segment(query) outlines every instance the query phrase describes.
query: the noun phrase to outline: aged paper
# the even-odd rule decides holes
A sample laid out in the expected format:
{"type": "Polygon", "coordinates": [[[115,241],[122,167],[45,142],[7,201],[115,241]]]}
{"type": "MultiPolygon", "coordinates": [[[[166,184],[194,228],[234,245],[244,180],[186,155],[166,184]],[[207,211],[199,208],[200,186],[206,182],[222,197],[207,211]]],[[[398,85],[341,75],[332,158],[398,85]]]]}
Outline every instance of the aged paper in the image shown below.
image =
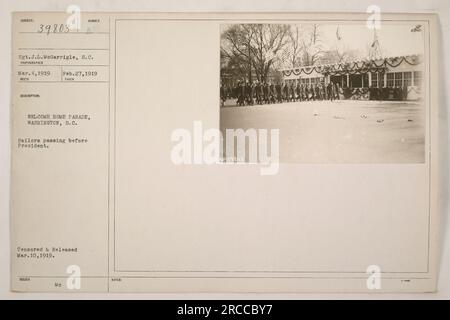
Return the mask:
{"type": "Polygon", "coordinates": [[[240,14],[84,13],[74,10],[70,13],[18,12],[13,14],[12,85],[12,142],[11,225],[12,291],[96,292],[430,292],[436,290],[437,273],[438,225],[437,57],[438,49],[436,16],[428,14],[280,14],[240,14]]]}

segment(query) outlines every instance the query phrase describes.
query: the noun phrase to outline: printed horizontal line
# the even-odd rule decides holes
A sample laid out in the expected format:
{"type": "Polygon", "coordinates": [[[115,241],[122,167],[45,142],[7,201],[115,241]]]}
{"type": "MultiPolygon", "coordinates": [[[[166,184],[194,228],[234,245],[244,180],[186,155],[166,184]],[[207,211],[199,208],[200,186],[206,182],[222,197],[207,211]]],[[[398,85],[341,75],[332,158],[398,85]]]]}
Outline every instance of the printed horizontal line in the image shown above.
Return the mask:
{"type": "MultiPolygon", "coordinates": [[[[100,278],[104,279],[113,278],[147,278],[151,279],[156,278],[165,278],[169,279],[173,278],[180,279],[203,278],[210,279],[345,279],[367,279],[367,276],[355,277],[347,277],[329,276],[325,277],[299,276],[283,276],[279,277],[271,276],[261,276],[247,277],[241,276],[235,277],[225,276],[221,277],[205,276],[198,277],[192,276],[123,276],[118,275],[114,276],[81,276],[78,278],[100,278]]],[[[429,280],[432,278],[426,277],[383,277],[383,279],[402,280],[429,280]]],[[[40,278],[44,279],[63,278],[68,278],[68,276],[17,276],[17,278],[40,278]]]]}
{"type": "MultiPolygon", "coordinates": [[[[362,22],[366,23],[368,19],[308,19],[304,18],[300,19],[293,17],[273,18],[243,18],[229,17],[213,18],[209,17],[201,18],[181,18],[183,17],[175,18],[118,18],[114,19],[114,22],[121,21],[224,21],[229,22],[229,21],[238,23],[240,21],[278,21],[301,22],[305,21],[308,22],[346,22],[350,23],[355,22],[362,22]]],[[[378,21],[395,22],[429,22],[429,20],[417,19],[381,19],[378,21]]],[[[298,14],[298,12],[289,13],[287,12],[279,12],[282,14],[298,14]]],[[[261,12],[263,14],[267,14],[265,13],[261,12]]]]}
{"type": "Polygon", "coordinates": [[[105,65],[93,65],[89,64],[83,65],[41,65],[35,64],[37,65],[29,64],[18,64],[17,67],[107,67],[111,66],[107,64],[105,65]]]}
{"type": "Polygon", "coordinates": [[[81,35],[98,34],[111,34],[108,32],[69,32],[61,33],[63,32],[51,33],[32,31],[19,31],[20,34],[36,34],[51,35],[49,34],[56,35],[72,35],[77,34],[81,35]]]}
{"type": "MultiPolygon", "coordinates": [[[[293,273],[320,274],[337,274],[335,273],[344,274],[367,274],[367,271],[296,271],[288,270],[284,271],[282,270],[278,271],[250,270],[194,270],[123,270],[115,269],[114,272],[137,273],[263,273],[277,273],[284,274],[293,273]]],[[[424,274],[428,273],[428,271],[381,271],[380,274],[424,274]]]]}
{"type": "Polygon", "coordinates": [[[24,83],[107,83],[110,81],[19,81],[17,82],[24,83]]]}
{"type": "Polygon", "coordinates": [[[18,50],[110,50],[107,48],[18,48],[18,50]]]}

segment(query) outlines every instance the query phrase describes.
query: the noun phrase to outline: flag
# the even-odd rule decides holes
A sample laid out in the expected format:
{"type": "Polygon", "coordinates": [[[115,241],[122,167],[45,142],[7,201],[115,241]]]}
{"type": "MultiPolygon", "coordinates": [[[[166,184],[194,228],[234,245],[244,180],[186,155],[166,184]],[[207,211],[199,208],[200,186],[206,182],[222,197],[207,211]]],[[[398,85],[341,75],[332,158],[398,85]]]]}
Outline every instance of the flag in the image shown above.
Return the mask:
{"type": "Polygon", "coordinates": [[[336,32],[336,34],[337,40],[341,40],[342,38],[340,33],[340,29],[338,25],[336,32]]]}
{"type": "Polygon", "coordinates": [[[337,37],[336,46],[337,53],[339,57],[339,61],[342,61],[343,57],[344,59],[345,51],[345,44],[343,38],[341,34],[340,26],[338,24],[336,31],[336,39],[337,37]]]}
{"type": "Polygon", "coordinates": [[[374,30],[374,36],[373,41],[371,45],[372,48],[376,48],[374,47],[378,45],[378,36],[375,28],[374,30]]]}
{"type": "Polygon", "coordinates": [[[372,44],[370,45],[369,58],[372,60],[379,59],[382,57],[381,48],[379,41],[378,36],[376,29],[372,29],[374,30],[374,35],[372,44]]]}

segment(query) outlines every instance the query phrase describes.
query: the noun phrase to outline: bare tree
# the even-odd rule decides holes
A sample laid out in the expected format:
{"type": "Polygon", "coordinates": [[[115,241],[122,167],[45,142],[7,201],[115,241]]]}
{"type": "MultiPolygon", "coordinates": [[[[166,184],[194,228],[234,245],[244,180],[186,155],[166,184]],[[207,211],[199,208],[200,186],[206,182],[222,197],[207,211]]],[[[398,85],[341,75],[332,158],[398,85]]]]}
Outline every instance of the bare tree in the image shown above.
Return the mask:
{"type": "Polygon", "coordinates": [[[320,59],[320,64],[332,64],[341,63],[349,61],[362,60],[363,56],[359,51],[346,49],[344,51],[340,52],[335,49],[331,49],[333,50],[324,51],[321,56],[320,59]]]}
{"type": "Polygon", "coordinates": [[[280,63],[282,68],[293,68],[298,67],[302,65],[302,57],[303,53],[302,38],[301,25],[293,25],[288,29],[287,36],[287,42],[285,46],[281,55],[281,59],[280,63]]]}
{"type": "Polygon", "coordinates": [[[286,37],[288,32],[289,26],[285,25],[269,24],[260,24],[251,26],[254,28],[253,47],[253,58],[254,67],[260,81],[266,81],[271,68],[274,67],[280,58],[280,54],[286,43],[286,37]]]}
{"type": "Polygon", "coordinates": [[[303,57],[304,65],[311,66],[315,65],[321,57],[323,55],[324,51],[322,47],[322,42],[321,38],[320,25],[318,24],[312,24],[306,38],[302,40],[303,57]]]}
{"type": "Polygon", "coordinates": [[[221,54],[231,62],[240,70],[246,72],[242,76],[250,81],[252,80],[252,66],[251,43],[253,35],[253,29],[247,25],[233,25],[225,31],[222,35],[223,42],[221,46],[221,54]]]}
{"type": "Polygon", "coordinates": [[[286,37],[288,29],[288,25],[268,24],[243,24],[239,25],[232,25],[223,32],[221,38],[221,55],[231,63],[233,61],[239,65],[241,69],[245,69],[246,77],[251,83],[253,71],[259,81],[266,81],[269,74],[270,69],[273,68],[279,59],[280,53],[283,48],[286,44],[286,37]]]}

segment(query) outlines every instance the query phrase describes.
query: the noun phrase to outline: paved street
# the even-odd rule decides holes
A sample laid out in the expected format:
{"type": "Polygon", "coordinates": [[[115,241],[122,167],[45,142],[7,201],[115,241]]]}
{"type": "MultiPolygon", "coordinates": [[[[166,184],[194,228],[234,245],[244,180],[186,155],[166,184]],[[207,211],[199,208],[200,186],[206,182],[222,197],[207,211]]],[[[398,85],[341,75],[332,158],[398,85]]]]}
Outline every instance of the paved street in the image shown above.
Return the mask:
{"type": "Polygon", "coordinates": [[[295,102],[279,104],[238,107],[228,106],[221,108],[221,130],[228,128],[280,129],[280,162],[317,163],[419,163],[424,162],[425,111],[423,104],[411,102],[363,101],[342,100],[331,102],[327,101],[295,102]]]}

